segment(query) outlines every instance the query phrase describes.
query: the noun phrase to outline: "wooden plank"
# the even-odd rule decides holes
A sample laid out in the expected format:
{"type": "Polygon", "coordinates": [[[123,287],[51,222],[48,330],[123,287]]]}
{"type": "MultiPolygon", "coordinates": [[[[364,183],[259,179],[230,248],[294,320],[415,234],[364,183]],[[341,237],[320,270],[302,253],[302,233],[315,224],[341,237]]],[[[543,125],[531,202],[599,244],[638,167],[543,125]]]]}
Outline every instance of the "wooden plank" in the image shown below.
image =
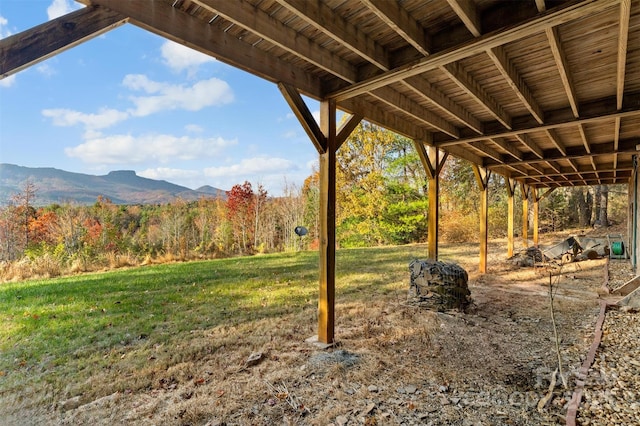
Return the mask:
{"type": "Polygon", "coordinates": [[[482,33],[481,28],[481,20],[476,5],[473,0],[446,0],[462,21],[466,27],[475,37],[479,37],[482,33]]]}
{"type": "MultiPolygon", "coordinates": [[[[236,67],[275,83],[282,82],[297,88],[301,92],[319,99],[323,97],[322,83],[320,79],[293,65],[265,51],[259,49],[223,31],[216,31],[214,27],[162,1],[146,0],[127,1],[111,0],[90,0],[91,3],[103,6],[130,18],[129,22],[144,29],[173,41],[187,46],[236,67]]],[[[85,3],[89,0],[80,0],[85,3]]]]}
{"type": "Polygon", "coordinates": [[[320,209],[319,213],[320,219],[319,230],[320,248],[320,265],[318,315],[318,341],[327,344],[334,344],[335,320],[335,278],[336,232],[336,147],[336,110],[334,101],[322,101],[320,107],[320,127],[327,142],[327,150],[320,155],[320,209]]]}
{"type": "Polygon", "coordinates": [[[490,96],[482,86],[467,72],[457,63],[452,63],[439,68],[457,83],[459,87],[465,91],[497,119],[501,123],[507,128],[511,130],[511,118],[492,96],[490,96]]]}
{"type": "Polygon", "coordinates": [[[281,82],[277,84],[283,96],[315,147],[319,154],[324,154],[327,150],[327,142],[325,137],[312,114],[299,93],[293,86],[281,82]]]}
{"type": "Polygon", "coordinates": [[[531,91],[513,64],[509,59],[503,47],[498,47],[487,51],[488,55],[492,58],[494,62],[506,81],[533,116],[540,124],[544,124],[544,113],[531,92],[531,91]]]}
{"type": "Polygon", "coordinates": [[[351,24],[341,17],[336,15],[324,2],[319,2],[303,0],[277,0],[278,3],[292,12],[297,16],[302,19],[327,36],[337,41],[377,67],[385,71],[390,69],[389,54],[383,47],[356,26],[351,24]]]}
{"type": "Polygon", "coordinates": [[[630,16],[631,4],[631,0],[622,0],[620,3],[620,18],[618,44],[617,72],[616,85],[617,108],[621,110],[623,101],[624,93],[627,52],[628,37],[630,16]]]}
{"type": "Polygon", "coordinates": [[[558,150],[561,154],[566,155],[566,148],[560,139],[555,129],[546,129],[545,132],[547,136],[558,150]]]}
{"type": "Polygon", "coordinates": [[[526,20],[498,31],[492,32],[458,46],[450,48],[424,58],[385,72],[327,95],[339,102],[365,93],[390,84],[446,65],[483,52],[496,47],[537,34],[542,31],[590,14],[596,13],[611,6],[608,2],[600,2],[593,0],[586,0],[577,2],[570,2],[526,20]]]}
{"type": "Polygon", "coordinates": [[[351,83],[355,82],[357,78],[357,70],[352,64],[317,44],[312,40],[299,34],[298,32],[259,9],[244,1],[212,0],[190,0],[195,4],[220,15],[230,21],[257,34],[264,39],[330,73],[351,83]]]}
{"type": "Polygon", "coordinates": [[[428,258],[434,260],[438,260],[439,230],[439,174],[449,154],[445,153],[440,158],[440,151],[436,148],[429,146],[426,154],[429,165],[430,172],[428,176],[428,194],[429,200],[428,223],[428,258]]]}
{"type": "Polygon", "coordinates": [[[414,19],[409,14],[404,8],[402,8],[399,2],[384,0],[361,0],[378,18],[384,22],[424,56],[430,55],[430,45],[427,33],[423,27],[414,19]]]}
{"type": "Polygon", "coordinates": [[[510,155],[514,158],[518,160],[522,160],[523,158],[522,154],[514,145],[509,143],[505,140],[501,138],[490,138],[489,140],[503,149],[510,155]]]}
{"type": "Polygon", "coordinates": [[[114,11],[97,6],[91,6],[70,13],[6,38],[0,39],[0,79],[7,77],[24,69],[113,29],[127,22],[127,17],[114,11]]]}

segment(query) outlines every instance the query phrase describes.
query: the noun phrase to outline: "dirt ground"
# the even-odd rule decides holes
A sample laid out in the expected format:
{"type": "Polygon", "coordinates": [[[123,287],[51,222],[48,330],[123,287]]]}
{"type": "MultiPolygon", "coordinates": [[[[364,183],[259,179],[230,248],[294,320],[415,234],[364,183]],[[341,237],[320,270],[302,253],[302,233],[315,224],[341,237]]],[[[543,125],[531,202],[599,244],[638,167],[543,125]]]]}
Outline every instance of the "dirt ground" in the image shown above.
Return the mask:
{"type": "MultiPolygon", "coordinates": [[[[341,302],[338,288],[336,312],[336,346],[324,350],[304,341],[315,333],[316,315],[314,306],[290,317],[253,324],[194,331],[189,348],[157,348],[184,357],[168,371],[152,372],[147,386],[137,386],[107,395],[88,395],[79,400],[51,401],[48,408],[4,421],[17,424],[100,425],[124,424],[151,425],[527,425],[562,424],[575,382],[574,372],[579,368],[593,339],[595,321],[599,312],[598,293],[604,281],[604,258],[567,264],[552,270],[546,267],[518,267],[506,260],[506,242],[500,241],[491,243],[488,274],[477,274],[477,247],[469,244],[469,254],[460,264],[469,272],[472,305],[467,312],[435,312],[407,305],[408,273],[406,288],[347,304],[341,302]],[[546,407],[538,409],[539,400],[547,394],[551,375],[558,363],[549,299],[550,271],[557,290],[554,306],[563,371],[568,385],[566,390],[559,381],[546,407]]],[[[541,243],[562,240],[562,236],[545,236],[541,243]]],[[[624,264],[619,275],[628,273],[624,264]]]]}

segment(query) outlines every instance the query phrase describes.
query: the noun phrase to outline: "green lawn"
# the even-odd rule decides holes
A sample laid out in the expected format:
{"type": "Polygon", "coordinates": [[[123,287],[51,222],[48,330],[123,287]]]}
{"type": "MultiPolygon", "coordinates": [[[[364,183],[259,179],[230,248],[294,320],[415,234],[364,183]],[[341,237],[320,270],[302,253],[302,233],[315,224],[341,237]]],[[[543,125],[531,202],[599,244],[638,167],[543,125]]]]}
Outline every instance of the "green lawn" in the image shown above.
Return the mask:
{"type": "MultiPolygon", "coordinates": [[[[73,382],[83,392],[81,384],[102,371],[118,368],[124,373],[143,368],[151,359],[162,368],[168,368],[185,357],[197,359],[202,349],[189,344],[189,334],[222,326],[235,326],[261,320],[306,312],[310,323],[314,322],[317,305],[318,257],[317,252],[302,252],[143,267],[125,270],[52,279],[0,284],[0,398],[27,388],[46,389],[55,394],[73,382]],[[156,360],[154,349],[162,345],[189,348],[166,353],[166,359],[156,360]],[[120,360],[127,354],[127,362],[124,366],[120,360]]],[[[365,249],[339,250],[337,257],[337,296],[339,303],[408,288],[408,262],[417,257],[424,257],[427,249],[422,245],[365,249]]]]}

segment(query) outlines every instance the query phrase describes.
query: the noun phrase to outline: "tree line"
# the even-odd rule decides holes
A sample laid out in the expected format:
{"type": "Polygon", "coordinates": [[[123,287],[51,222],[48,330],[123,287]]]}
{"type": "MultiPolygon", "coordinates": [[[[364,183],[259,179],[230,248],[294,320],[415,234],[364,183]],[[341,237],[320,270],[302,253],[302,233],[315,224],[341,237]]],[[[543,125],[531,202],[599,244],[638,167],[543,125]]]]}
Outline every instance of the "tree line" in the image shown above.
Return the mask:
{"type": "MultiPolygon", "coordinates": [[[[319,174],[316,170],[301,186],[286,184],[282,195],[274,197],[261,185],[246,182],[232,186],[224,198],[203,198],[193,202],[178,200],[164,205],[118,205],[100,196],[93,205],[57,204],[36,208],[37,186],[29,182],[0,209],[0,273],[5,279],[33,275],[47,275],[168,261],[212,258],[270,252],[318,249],[319,174]],[[301,238],[295,232],[296,226],[305,226],[309,233],[301,238]]],[[[412,141],[363,121],[337,152],[336,215],[336,242],[341,247],[358,247],[426,242],[428,219],[428,182],[412,141]]],[[[623,221],[626,214],[626,188],[601,186],[557,189],[540,202],[540,222],[542,230],[555,231],[577,226],[608,225],[610,220],[623,221]]],[[[440,232],[443,242],[470,242],[478,238],[480,195],[471,166],[464,161],[449,156],[440,175],[440,232]]],[[[507,231],[507,193],[503,176],[492,175],[489,185],[489,231],[491,237],[504,237],[507,231]]],[[[521,229],[521,194],[516,191],[516,229],[521,229]]]]}

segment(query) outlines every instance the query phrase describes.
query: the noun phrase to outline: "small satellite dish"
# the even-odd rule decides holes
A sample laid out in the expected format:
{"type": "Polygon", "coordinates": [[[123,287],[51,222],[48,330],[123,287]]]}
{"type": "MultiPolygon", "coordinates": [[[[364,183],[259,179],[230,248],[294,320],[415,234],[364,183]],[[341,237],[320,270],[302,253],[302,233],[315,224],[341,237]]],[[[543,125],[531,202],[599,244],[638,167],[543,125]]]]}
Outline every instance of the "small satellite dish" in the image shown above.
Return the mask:
{"type": "Polygon", "coordinates": [[[295,227],[294,231],[296,234],[297,235],[301,237],[307,235],[308,231],[304,226],[298,226],[296,227],[295,227]]]}

